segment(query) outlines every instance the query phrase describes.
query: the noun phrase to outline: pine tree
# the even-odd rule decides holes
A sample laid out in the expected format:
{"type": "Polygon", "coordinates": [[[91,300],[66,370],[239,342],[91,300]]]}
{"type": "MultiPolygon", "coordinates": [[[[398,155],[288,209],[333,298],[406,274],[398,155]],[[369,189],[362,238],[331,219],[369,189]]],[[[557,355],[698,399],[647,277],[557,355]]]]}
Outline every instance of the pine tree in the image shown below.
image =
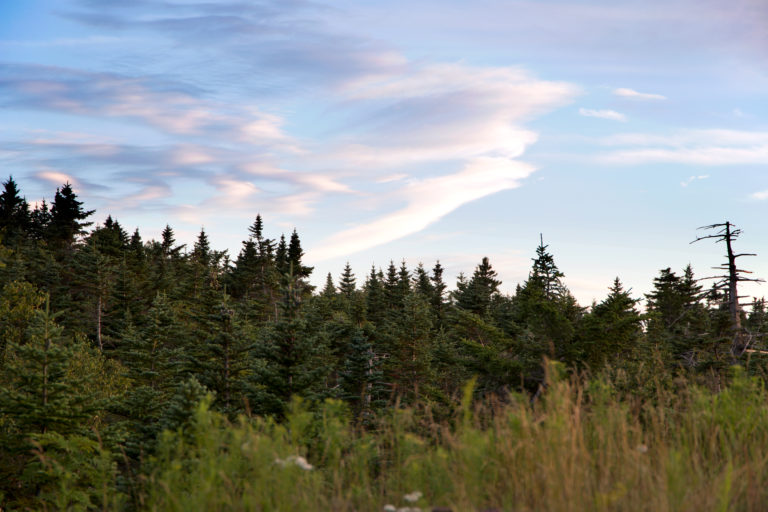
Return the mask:
{"type": "Polygon", "coordinates": [[[386,404],[386,392],[380,358],[373,350],[373,346],[361,329],[355,329],[345,352],[342,368],[339,374],[340,397],[349,403],[354,417],[358,421],[364,424],[372,423],[374,412],[386,404]]]}
{"type": "Polygon", "coordinates": [[[642,318],[636,307],[640,299],[633,299],[629,291],[625,291],[618,277],[614,281],[609,294],[602,302],[594,306],[590,314],[585,316],[580,335],[584,361],[595,371],[606,363],[630,357],[637,349],[643,334],[641,322],[642,318]]]}
{"type": "Polygon", "coordinates": [[[294,275],[300,279],[307,279],[311,274],[313,267],[307,267],[302,264],[302,260],[304,253],[301,247],[301,243],[297,231],[294,229],[291,235],[287,251],[287,258],[288,264],[292,269],[294,275]]]}
{"type": "Polygon", "coordinates": [[[37,241],[41,241],[45,239],[46,235],[49,231],[52,220],[52,216],[47,203],[44,198],[39,205],[30,213],[30,233],[33,239],[37,241]]]}
{"type": "Polygon", "coordinates": [[[386,310],[387,314],[397,316],[402,309],[405,296],[400,274],[393,261],[391,261],[387,269],[386,276],[383,281],[384,294],[386,302],[386,310]]]}
{"type": "Polygon", "coordinates": [[[497,279],[497,273],[492,268],[488,258],[484,257],[481,262],[476,268],[471,279],[465,283],[458,283],[455,295],[456,301],[456,305],[461,308],[479,315],[485,315],[489,313],[492,299],[498,292],[498,288],[501,284],[501,281],[497,279]]]}
{"type": "Polygon", "coordinates": [[[288,272],[290,264],[288,256],[288,249],[284,235],[281,234],[279,242],[277,246],[275,257],[275,265],[278,272],[282,275],[288,272]]]}
{"type": "Polygon", "coordinates": [[[431,279],[434,291],[431,300],[432,307],[436,313],[439,322],[442,322],[445,305],[445,294],[447,287],[443,279],[444,270],[439,261],[438,260],[432,270],[432,274],[431,279]]]}
{"type": "Polygon", "coordinates": [[[185,349],[186,367],[204,387],[216,393],[218,405],[225,411],[231,413],[242,410],[242,400],[245,379],[249,371],[253,346],[252,326],[240,319],[228,296],[219,298],[214,307],[207,311],[206,325],[198,327],[195,331],[207,331],[194,345],[185,349]]]}
{"type": "Polygon", "coordinates": [[[336,288],[333,282],[332,276],[330,272],[327,273],[325,286],[321,292],[321,296],[329,299],[333,299],[336,294],[336,288]]]}
{"type": "Polygon", "coordinates": [[[3,183],[4,190],[0,195],[0,234],[5,244],[9,246],[15,246],[24,239],[31,226],[31,217],[28,204],[25,199],[20,196],[20,192],[17,185],[11,176],[7,181],[3,183]]]}
{"type": "Polygon", "coordinates": [[[100,253],[113,258],[122,257],[123,253],[128,249],[129,243],[129,239],[127,234],[119,223],[109,215],[103,225],[98,227],[91,232],[88,237],[88,242],[94,246],[100,253]]]}
{"type": "Polygon", "coordinates": [[[393,344],[389,349],[389,357],[385,368],[388,381],[392,382],[394,393],[404,399],[409,403],[415,403],[429,388],[433,381],[434,377],[432,362],[433,356],[432,317],[428,302],[422,297],[417,294],[409,294],[404,299],[402,311],[397,323],[393,327],[397,336],[393,344]]]}
{"type": "Polygon", "coordinates": [[[348,261],[347,262],[342,273],[339,284],[339,289],[340,293],[346,297],[347,299],[351,299],[356,289],[356,279],[354,274],[348,261]]]}
{"type": "Polygon", "coordinates": [[[324,397],[324,383],[330,369],[325,362],[324,352],[326,348],[322,338],[316,329],[309,325],[301,313],[305,286],[300,278],[287,274],[282,293],[279,318],[261,332],[261,339],[254,347],[257,358],[247,394],[249,402],[256,413],[263,414],[282,414],[292,396],[296,395],[306,398],[315,399],[324,397]]]}
{"type": "Polygon", "coordinates": [[[511,305],[513,322],[526,332],[527,343],[524,349],[531,358],[546,356],[571,363],[579,359],[578,348],[573,343],[576,330],[583,314],[583,310],[560,279],[565,276],[557,267],[551,254],[546,251],[547,247],[542,242],[536,249],[537,254],[527,281],[518,288],[511,305]]]}
{"type": "Polygon", "coordinates": [[[163,256],[167,259],[175,259],[179,258],[181,252],[186,245],[176,245],[175,235],[173,229],[167,224],[161,234],[162,240],[161,244],[163,256]]]}
{"type": "Polygon", "coordinates": [[[82,222],[94,213],[94,210],[85,211],[82,207],[83,203],[78,200],[71,184],[67,183],[60,189],[57,189],[51,209],[51,218],[48,233],[49,239],[63,247],[67,247],[74,243],[77,237],[85,232],[85,228],[91,225],[91,222],[82,222]]]}
{"type": "Polygon", "coordinates": [[[364,287],[365,295],[365,301],[368,320],[379,325],[383,320],[386,312],[386,298],[381,276],[380,271],[378,273],[373,265],[370,273],[364,287]]]}
{"type": "Polygon", "coordinates": [[[532,286],[540,287],[546,301],[559,297],[563,293],[564,287],[561,280],[564,275],[555,264],[553,256],[547,252],[548,246],[543,244],[543,236],[540,243],[536,250],[537,257],[533,259],[534,263],[527,285],[532,286]]]}
{"type": "Polygon", "coordinates": [[[5,360],[6,345],[13,344],[20,346],[25,344],[29,338],[29,328],[37,310],[45,300],[44,294],[40,293],[33,285],[25,282],[13,281],[4,286],[0,295],[0,368],[5,360]]]}
{"type": "Polygon", "coordinates": [[[430,301],[432,300],[435,290],[429,275],[420,261],[416,269],[414,279],[414,286],[415,290],[430,301]]]}
{"type": "Polygon", "coordinates": [[[4,365],[4,386],[0,387],[0,410],[7,421],[11,421],[14,429],[22,439],[27,436],[55,431],[62,434],[82,432],[87,429],[87,421],[100,409],[94,398],[92,388],[88,380],[91,375],[72,375],[67,370],[74,355],[73,346],[66,343],[62,335],[62,328],[55,323],[56,316],[50,310],[48,302],[44,309],[35,311],[28,340],[23,346],[10,342],[7,349],[13,354],[4,365]]]}
{"type": "Polygon", "coordinates": [[[695,281],[692,270],[689,264],[682,277],[675,274],[670,268],[662,269],[659,276],[654,279],[654,288],[646,297],[647,301],[646,308],[648,321],[647,331],[649,341],[663,350],[668,351],[675,360],[689,366],[695,365],[698,358],[696,350],[703,348],[701,335],[706,332],[708,322],[706,309],[701,302],[702,296],[701,288],[695,281]]]}

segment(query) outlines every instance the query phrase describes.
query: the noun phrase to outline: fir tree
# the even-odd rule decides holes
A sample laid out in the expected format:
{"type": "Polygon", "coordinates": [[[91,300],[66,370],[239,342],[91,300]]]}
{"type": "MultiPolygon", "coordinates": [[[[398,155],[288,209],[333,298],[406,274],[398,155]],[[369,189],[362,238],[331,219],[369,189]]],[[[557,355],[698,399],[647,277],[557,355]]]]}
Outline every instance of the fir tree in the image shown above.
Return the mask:
{"type": "Polygon", "coordinates": [[[82,222],[94,213],[94,210],[85,211],[82,207],[83,203],[78,200],[71,184],[67,183],[60,189],[57,189],[51,209],[51,218],[48,231],[50,239],[64,246],[69,246],[75,241],[77,237],[85,232],[85,228],[91,225],[91,222],[82,222]]]}
{"type": "Polygon", "coordinates": [[[636,307],[640,299],[633,299],[628,290],[624,290],[618,276],[614,281],[609,294],[602,302],[594,306],[591,311],[584,319],[580,334],[582,339],[583,355],[584,360],[593,370],[597,370],[607,362],[629,357],[636,351],[643,334],[641,322],[642,318],[636,307]]]}
{"type": "Polygon", "coordinates": [[[3,183],[3,191],[0,195],[0,232],[6,245],[14,246],[24,239],[31,226],[31,217],[28,204],[25,199],[20,196],[20,192],[13,178],[9,177],[7,181],[3,183]]]}
{"type": "Polygon", "coordinates": [[[6,419],[11,421],[16,432],[22,437],[54,431],[63,434],[82,432],[87,428],[87,422],[99,408],[94,398],[92,387],[88,381],[89,375],[72,375],[67,371],[74,355],[72,345],[66,343],[62,335],[62,328],[55,323],[56,316],[50,310],[48,302],[44,309],[36,311],[30,330],[29,340],[23,346],[11,342],[7,348],[14,354],[4,366],[5,386],[0,387],[0,410],[6,419]]]}
{"type": "Polygon", "coordinates": [[[346,297],[347,299],[351,299],[356,289],[356,279],[354,274],[348,261],[347,262],[342,273],[339,284],[339,289],[340,293],[346,297]]]}
{"type": "Polygon", "coordinates": [[[30,233],[33,239],[41,242],[49,231],[52,219],[52,216],[47,203],[44,198],[37,207],[30,213],[30,233]]]}
{"type": "Polygon", "coordinates": [[[481,262],[476,268],[471,279],[467,282],[457,284],[457,290],[455,294],[456,301],[456,305],[461,308],[479,315],[484,315],[489,313],[492,298],[498,293],[498,288],[501,284],[501,281],[497,279],[497,274],[492,268],[488,258],[484,257],[481,262]]]}
{"type": "Polygon", "coordinates": [[[291,235],[287,251],[287,256],[288,264],[293,270],[294,275],[300,279],[307,279],[311,274],[313,267],[308,267],[303,265],[302,261],[304,253],[301,247],[301,243],[297,231],[294,229],[291,235]]]}
{"type": "Polygon", "coordinates": [[[289,269],[290,264],[288,256],[288,249],[284,235],[281,235],[279,242],[277,246],[275,257],[275,265],[277,270],[281,275],[287,273],[289,269]]]}
{"type": "Polygon", "coordinates": [[[386,404],[386,389],[384,383],[380,357],[375,354],[373,346],[361,329],[355,329],[345,352],[343,364],[339,376],[339,384],[342,392],[339,396],[349,403],[355,419],[365,424],[371,423],[374,411],[378,410],[386,404]]]}
{"type": "Polygon", "coordinates": [[[366,304],[367,318],[374,323],[381,323],[384,317],[386,310],[386,299],[385,292],[382,281],[382,277],[373,265],[370,273],[364,287],[366,304]]]}

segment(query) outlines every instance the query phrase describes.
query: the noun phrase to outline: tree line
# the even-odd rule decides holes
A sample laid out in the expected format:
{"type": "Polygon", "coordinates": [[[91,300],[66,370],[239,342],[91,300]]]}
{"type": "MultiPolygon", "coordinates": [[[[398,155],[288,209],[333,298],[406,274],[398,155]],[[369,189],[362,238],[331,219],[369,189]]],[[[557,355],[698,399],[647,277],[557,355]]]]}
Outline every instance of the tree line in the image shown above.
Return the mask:
{"type": "MultiPolygon", "coordinates": [[[[638,299],[616,278],[604,299],[587,307],[577,304],[543,238],[534,253],[528,278],[509,295],[499,292],[501,281],[488,258],[483,258],[470,275],[461,275],[450,292],[440,263],[408,269],[405,262],[356,274],[348,263],[339,277],[329,274],[321,290],[308,284],[313,268],[306,265],[298,231],[272,238],[257,214],[236,257],[212,248],[203,229],[191,248],[177,242],[169,224],[158,240],[143,240],[138,228],[130,235],[115,218],[95,226],[88,220],[95,211],[85,209],[69,183],[56,190],[53,200],[30,208],[13,178],[7,180],[0,195],[0,503],[12,508],[56,508],[65,481],[68,501],[89,509],[107,484],[127,498],[129,508],[141,508],[141,481],[151,470],[157,444],[164,431],[184,431],[203,397],[214,396],[211,408],[230,418],[260,416],[284,419],[293,397],[300,397],[311,407],[331,397],[345,402],[355,428],[375,430],[378,416],[397,406],[408,406],[431,418],[451,418],[465,382],[475,377],[475,399],[503,399],[510,392],[526,392],[534,399],[545,384],[545,359],[560,361],[572,372],[612,372],[627,389],[649,393],[682,373],[717,383],[729,366],[760,350],[734,355],[732,304],[724,287],[704,288],[689,265],[683,270],[661,269],[641,311],[638,299]]],[[[765,302],[759,299],[748,314],[739,310],[739,325],[757,340],[766,328],[765,302]]]]}

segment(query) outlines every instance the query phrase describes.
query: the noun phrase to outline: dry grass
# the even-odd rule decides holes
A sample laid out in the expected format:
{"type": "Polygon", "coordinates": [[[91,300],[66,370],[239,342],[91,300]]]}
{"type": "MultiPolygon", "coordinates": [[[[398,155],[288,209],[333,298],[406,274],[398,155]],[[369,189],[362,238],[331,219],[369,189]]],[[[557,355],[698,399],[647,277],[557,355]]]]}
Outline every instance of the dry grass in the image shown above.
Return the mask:
{"type": "Polygon", "coordinates": [[[202,404],[193,432],[166,434],[145,496],[150,510],[206,511],[229,510],[295,511],[307,510],[381,511],[386,503],[400,507],[408,505],[402,496],[417,489],[424,494],[414,505],[426,510],[433,506],[448,507],[457,512],[495,508],[512,511],[654,511],[765,510],[768,501],[768,396],[761,384],[737,371],[729,386],[717,394],[691,385],[679,393],[645,401],[617,397],[612,385],[600,380],[585,384],[569,380],[551,382],[542,400],[532,407],[527,397],[518,396],[490,411],[464,406],[454,423],[424,426],[413,410],[395,410],[376,433],[352,430],[341,402],[328,402],[318,416],[308,412],[297,402],[285,425],[258,418],[230,425],[202,404]],[[315,468],[305,470],[300,465],[275,463],[292,455],[305,457],[315,468]]]}

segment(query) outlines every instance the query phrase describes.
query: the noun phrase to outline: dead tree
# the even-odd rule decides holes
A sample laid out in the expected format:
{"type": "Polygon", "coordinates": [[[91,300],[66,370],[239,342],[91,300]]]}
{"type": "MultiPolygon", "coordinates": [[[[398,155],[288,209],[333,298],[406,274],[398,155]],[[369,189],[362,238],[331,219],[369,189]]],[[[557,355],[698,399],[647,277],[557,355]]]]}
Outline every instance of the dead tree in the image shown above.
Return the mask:
{"type": "Polygon", "coordinates": [[[746,296],[738,296],[738,283],[747,281],[752,282],[763,282],[765,280],[743,276],[753,272],[738,268],[736,259],[746,256],[757,256],[752,253],[733,253],[733,243],[743,232],[728,221],[724,223],[714,224],[698,228],[718,231],[714,234],[698,237],[692,243],[707,239],[714,239],[716,243],[725,242],[727,262],[713,269],[727,272],[727,274],[702,278],[703,279],[717,279],[712,291],[726,290],[728,304],[731,323],[732,339],[731,354],[735,357],[741,356],[749,347],[754,338],[741,325],[742,310],[739,299],[746,296]]]}

